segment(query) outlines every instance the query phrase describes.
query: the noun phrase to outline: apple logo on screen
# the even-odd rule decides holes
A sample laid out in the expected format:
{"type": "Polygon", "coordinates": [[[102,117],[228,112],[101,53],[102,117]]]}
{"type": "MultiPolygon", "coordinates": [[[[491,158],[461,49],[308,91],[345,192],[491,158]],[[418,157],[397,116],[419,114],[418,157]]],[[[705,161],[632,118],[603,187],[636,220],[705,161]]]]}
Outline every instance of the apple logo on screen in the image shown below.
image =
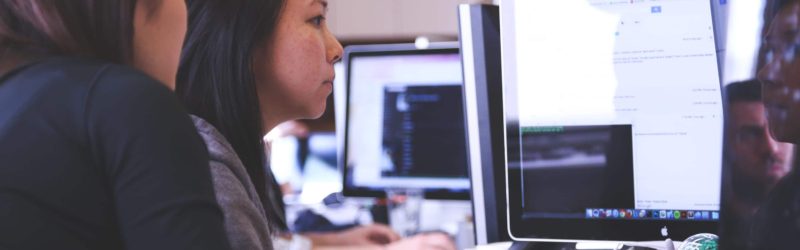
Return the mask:
{"type": "Polygon", "coordinates": [[[668,228],[665,226],[661,228],[661,235],[664,237],[668,237],[668,228]]]}

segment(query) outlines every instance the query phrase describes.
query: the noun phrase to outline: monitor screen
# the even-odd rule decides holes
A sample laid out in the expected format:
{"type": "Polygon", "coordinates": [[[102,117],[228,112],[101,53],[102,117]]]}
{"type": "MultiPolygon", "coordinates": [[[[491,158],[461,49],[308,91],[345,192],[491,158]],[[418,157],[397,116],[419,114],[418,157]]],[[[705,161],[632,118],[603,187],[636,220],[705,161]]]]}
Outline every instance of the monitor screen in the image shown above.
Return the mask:
{"type": "Polygon", "coordinates": [[[508,0],[501,3],[502,55],[507,146],[506,150],[510,232],[514,238],[525,239],[656,240],[666,238],[681,239],[697,233],[715,233],[719,218],[723,135],[723,107],[711,4],[708,0],[615,1],[601,0],[508,0]]]}
{"type": "Polygon", "coordinates": [[[362,196],[381,196],[386,188],[418,188],[426,190],[426,198],[441,198],[467,199],[469,187],[463,113],[461,60],[456,44],[438,45],[428,49],[416,49],[412,43],[408,45],[368,46],[348,47],[346,55],[348,89],[345,144],[345,169],[344,173],[345,195],[362,196]]]}

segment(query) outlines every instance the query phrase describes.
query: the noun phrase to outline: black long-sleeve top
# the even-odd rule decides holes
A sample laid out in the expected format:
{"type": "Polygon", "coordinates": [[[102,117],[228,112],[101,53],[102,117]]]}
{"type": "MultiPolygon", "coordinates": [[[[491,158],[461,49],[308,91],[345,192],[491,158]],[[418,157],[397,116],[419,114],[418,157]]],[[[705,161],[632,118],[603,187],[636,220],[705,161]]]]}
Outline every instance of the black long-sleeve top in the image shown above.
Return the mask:
{"type": "Polygon", "coordinates": [[[12,70],[0,78],[0,249],[229,249],[223,225],[223,218],[215,199],[209,171],[207,150],[188,116],[169,89],[145,75],[127,67],[90,60],[63,57],[46,59],[12,70]]]}

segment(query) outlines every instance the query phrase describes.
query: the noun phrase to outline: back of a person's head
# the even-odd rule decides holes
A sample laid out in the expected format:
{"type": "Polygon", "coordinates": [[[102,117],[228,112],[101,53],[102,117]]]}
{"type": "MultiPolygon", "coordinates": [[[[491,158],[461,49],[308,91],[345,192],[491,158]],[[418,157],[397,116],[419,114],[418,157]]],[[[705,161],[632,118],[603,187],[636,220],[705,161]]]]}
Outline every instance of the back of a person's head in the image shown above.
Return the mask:
{"type": "Polygon", "coordinates": [[[728,84],[725,88],[726,92],[726,99],[728,104],[739,102],[760,102],[762,93],[761,84],[758,80],[748,80],[744,81],[728,84]]]}
{"type": "Polygon", "coordinates": [[[145,1],[150,6],[154,6],[162,0],[0,0],[0,59],[9,54],[22,55],[53,55],[92,58],[117,63],[130,63],[132,54],[133,27],[134,13],[138,1],[145,1]]]}

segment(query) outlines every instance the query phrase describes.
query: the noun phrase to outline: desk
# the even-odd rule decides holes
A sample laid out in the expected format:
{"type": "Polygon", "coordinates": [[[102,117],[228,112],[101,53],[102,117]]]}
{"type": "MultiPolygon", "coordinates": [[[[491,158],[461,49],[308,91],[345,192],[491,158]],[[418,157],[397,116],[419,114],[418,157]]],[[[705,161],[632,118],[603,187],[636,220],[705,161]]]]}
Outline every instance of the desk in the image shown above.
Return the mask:
{"type": "MultiPolygon", "coordinates": [[[[489,244],[476,246],[468,249],[473,250],[501,250],[499,249],[523,250],[527,249],[534,250],[539,249],[548,250],[581,249],[604,250],[612,250],[620,249],[623,245],[622,243],[608,242],[582,242],[575,244],[573,248],[570,243],[540,243],[539,247],[529,247],[524,244],[515,244],[512,242],[498,242],[489,244]]],[[[663,241],[652,241],[648,242],[629,243],[623,246],[635,247],[631,249],[647,249],[670,250],[678,249],[678,248],[682,242],[663,241]],[[669,244],[673,245],[671,248],[669,244]]]]}

